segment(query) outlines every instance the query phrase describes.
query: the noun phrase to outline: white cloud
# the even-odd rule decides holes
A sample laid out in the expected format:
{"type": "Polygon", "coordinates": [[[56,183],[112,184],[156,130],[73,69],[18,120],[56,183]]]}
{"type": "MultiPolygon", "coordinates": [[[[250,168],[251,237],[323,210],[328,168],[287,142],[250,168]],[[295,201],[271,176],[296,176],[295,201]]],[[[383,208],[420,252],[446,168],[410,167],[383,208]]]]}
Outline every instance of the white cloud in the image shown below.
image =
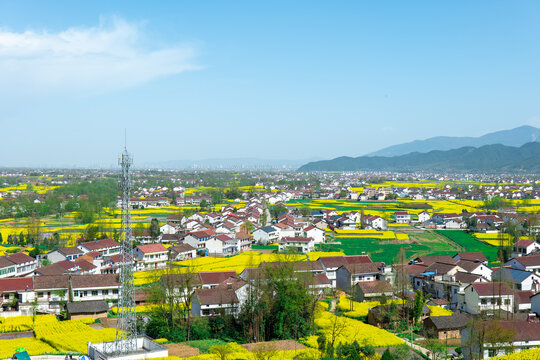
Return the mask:
{"type": "Polygon", "coordinates": [[[161,77],[201,68],[194,63],[195,51],[193,47],[177,45],[155,49],[145,45],[141,24],[130,23],[118,18],[113,18],[106,21],[102,20],[97,27],[71,28],[57,33],[29,31],[19,33],[0,29],[0,91],[8,93],[17,92],[27,93],[32,92],[100,92],[132,87],[161,77]]]}

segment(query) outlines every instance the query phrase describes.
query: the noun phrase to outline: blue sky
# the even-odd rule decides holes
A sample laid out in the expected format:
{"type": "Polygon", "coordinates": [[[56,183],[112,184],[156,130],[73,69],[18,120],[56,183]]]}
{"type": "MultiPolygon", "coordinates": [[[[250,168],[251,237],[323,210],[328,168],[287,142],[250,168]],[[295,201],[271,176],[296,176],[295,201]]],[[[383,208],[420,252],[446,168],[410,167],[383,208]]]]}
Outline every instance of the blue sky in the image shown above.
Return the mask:
{"type": "Polygon", "coordinates": [[[115,1],[0,1],[0,144],[0,166],[103,165],[113,164],[123,145],[124,127],[128,132],[128,146],[138,162],[231,157],[251,157],[278,159],[330,158],[343,155],[358,156],[398,143],[440,135],[473,136],[527,124],[540,126],[540,2],[465,1],[443,2],[274,1],[270,2],[215,1],[127,2],[115,1]]]}

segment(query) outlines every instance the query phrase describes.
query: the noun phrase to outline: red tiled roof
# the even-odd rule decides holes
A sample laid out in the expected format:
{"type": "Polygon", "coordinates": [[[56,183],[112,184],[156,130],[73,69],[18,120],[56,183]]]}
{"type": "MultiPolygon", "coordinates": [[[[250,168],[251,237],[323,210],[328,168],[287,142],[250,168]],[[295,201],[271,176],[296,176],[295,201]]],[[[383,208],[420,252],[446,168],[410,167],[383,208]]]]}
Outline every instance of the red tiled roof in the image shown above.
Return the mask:
{"type": "Polygon", "coordinates": [[[75,260],[76,263],[79,268],[84,271],[88,271],[92,270],[96,268],[96,266],[95,266],[86,260],[82,259],[79,259],[75,260]]]}
{"type": "Polygon", "coordinates": [[[319,261],[327,268],[336,268],[341,266],[347,264],[347,261],[345,260],[345,256],[332,256],[328,257],[319,257],[319,261]]]}
{"type": "Polygon", "coordinates": [[[492,283],[473,283],[471,286],[475,289],[479,296],[510,295],[513,293],[506,283],[490,282],[492,283]]]}
{"type": "Polygon", "coordinates": [[[202,238],[209,237],[214,235],[213,231],[203,230],[202,231],[198,231],[192,232],[189,234],[197,238],[202,238]]]}
{"type": "Polygon", "coordinates": [[[536,322],[530,322],[522,320],[507,320],[505,321],[499,321],[498,324],[510,330],[515,333],[513,341],[536,341],[540,340],[540,323],[536,322]]]}
{"type": "Polygon", "coordinates": [[[522,240],[517,241],[514,245],[514,246],[519,247],[525,248],[530,246],[534,244],[536,242],[532,240],[520,239],[522,240]]]}
{"type": "Polygon", "coordinates": [[[73,268],[77,266],[74,262],[67,260],[63,260],[65,261],[61,261],[54,264],[60,266],[64,269],[67,270],[68,270],[73,268]]]}
{"type": "Polygon", "coordinates": [[[535,294],[530,290],[526,290],[524,291],[516,291],[514,294],[515,298],[515,302],[518,304],[530,304],[531,302],[530,297],[535,294]]]}
{"type": "Polygon", "coordinates": [[[5,256],[1,257],[0,258],[0,268],[10,267],[15,266],[15,265],[16,264],[11,261],[5,256]]]}
{"type": "Polygon", "coordinates": [[[219,234],[221,235],[217,235],[216,238],[217,239],[223,242],[229,241],[233,239],[229,236],[224,234],[219,234]]]}
{"type": "Polygon", "coordinates": [[[361,282],[357,283],[357,285],[362,291],[364,294],[387,293],[391,293],[393,290],[392,286],[388,280],[377,280],[373,281],[361,282]]]}
{"type": "Polygon", "coordinates": [[[429,265],[435,262],[451,264],[455,264],[456,262],[457,261],[450,256],[446,255],[447,256],[422,256],[415,259],[415,260],[426,265],[429,265]]]}
{"type": "Polygon", "coordinates": [[[346,256],[344,257],[346,262],[349,264],[354,264],[365,263],[363,264],[371,263],[373,262],[368,255],[352,255],[350,256],[346,256]]]}
{"type": "Polygon", "coordinates": [[[200,289],[194,290],[200,304],[203,305],[229,305],[238,303],[239,301],[236,295],[235,291],[231,290],[214,288],[216,289],[200,289]]]}
{"type": "Polygon", "coordinates": [[[118,247],[121,245],[119,243],[112,239],[101,239],[103,240],[98,240],[86,242],[79,244],[90,250],[99,250],[101,249],[118,247]]]}
{"type": "Polygon", "coordinates": [[[23,264],[23,263],[35,261],[36,260],[32,257],[23,253],[15,253],[17,254],[12,254],[7,256],[7,258],[11,261],[16,264],[23,264]]]}
{"type": "Polygon", "coordinates": [[[482,252],[461,252],[454,255],[454,257],[459,256],[461,260],[477,261],[484,262],[488,261],[488,260],[482,252]]]}
{"type": "Polygon", "coordinates": [[[326,275],[327,274],[315,274],[314,279],[315,277],[315,284],[318,285],[330,285],[331,283],[331,282],[326,275]]]}
{"type": "Polygon", "coordinates": [[[25,290],[28,288],[29,290],[33,289],[33,283],[32,278],[10,278],[8,279],[0,279],[0,292],[16,291],[20,291],[25,290]]]}
{"type": "Polygon", "coordinates": [[[96,258],[103,256],[104,255],[100,252],[96,251],[91,251],[87,253],[86,252],[85,256],[89,256],[95,259],[96,258]]]}
{"type": "Polygon", "coordinates": [[[237,232],[235,235],[236,239],[249,239],[250,237],[250,235],[244,232],[237,232]]]}
{"type": "Polygon", "coordinates": [[[531,256],[524,256],[516,258],[514,259],[523,265],[527,267],[530,266],[540,266],[540,255],[535,255],[531,256]]]}
{"type": "Polygon", "coordinates": [[[154,253],[167,252],[168,250],[161,244],[149,244],[145,245],[138,245],[137,248],[142,252],[146,254],[150,253],[154,253]]]}
{"type": "Polygon", "coordinates": [[[236,277],[237,273],[234,271],[217,271],[215,272],[200,272],[199,274],[202,284],[208,285],[213,284],[218,284],[230,277],[236,277]]]}
{"type": "Polygon", "coordinates": [[[69,255],[82,254],[83,252],[79,249],[76,247],[63,247],[56,250],[58,251],[65,255],[69,255]]]}

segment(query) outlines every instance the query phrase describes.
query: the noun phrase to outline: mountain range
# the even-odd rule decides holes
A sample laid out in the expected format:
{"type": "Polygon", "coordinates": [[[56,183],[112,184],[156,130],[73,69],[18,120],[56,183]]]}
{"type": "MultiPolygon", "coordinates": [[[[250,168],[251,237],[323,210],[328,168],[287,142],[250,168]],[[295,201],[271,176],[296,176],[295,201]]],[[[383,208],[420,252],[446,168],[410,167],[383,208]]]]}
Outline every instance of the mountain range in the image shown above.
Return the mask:
{"type": "Polygon", "coordinates": [[[414,152],[409,154],[390,157],[377,156],[345,157],[340,157],[330,160],[311,162],[299,167],[298,172],[318,171],[451,171],[482,172],[486,173],[495,172],[512,172],[516,171],[531,172],[540,172],[540,142],[531,142],[519,147],[515,147],[498,144],[482,146],[478,148],[469,146],[445,151],[436,150],[425,153],[414,152]]]}
{"type": "Polygon", "coordinates": [[[518,147],[523,145],[529,142],[533,142],[540,138],[540,129],[530,126],[525,125],[510,130],[506,130],[489,133],[479,137],[455,137],[441,136],[394,145],[382,149],[366,155],[367,156],[383,156],[387,157],[404,155],[414,152],[426,153],[435,150],[448,150],[471,146],[478,147],[486,145],[497,144],[518,147]]]}

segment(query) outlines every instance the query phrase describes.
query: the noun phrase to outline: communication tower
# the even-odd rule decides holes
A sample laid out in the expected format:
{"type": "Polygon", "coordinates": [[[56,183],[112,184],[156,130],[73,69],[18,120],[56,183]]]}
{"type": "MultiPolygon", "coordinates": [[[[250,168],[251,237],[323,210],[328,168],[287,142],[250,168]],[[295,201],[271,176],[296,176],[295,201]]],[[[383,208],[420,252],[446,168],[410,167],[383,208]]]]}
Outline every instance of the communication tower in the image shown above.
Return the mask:
{"type": "Polygon", "coordinates": [[[134,291],[133,254],[133,244],[131,222],[130,201],[131,185],[130,168],[132,164],[132,158],[125,147],[119,159],[119,164],[122,169],[120,182],[122,194],[121,245],[119,272],[119,291],[116,339],[113,352],[119,354],[125,354],[137,350],[137,338],[136,313],[134,291]]]}

